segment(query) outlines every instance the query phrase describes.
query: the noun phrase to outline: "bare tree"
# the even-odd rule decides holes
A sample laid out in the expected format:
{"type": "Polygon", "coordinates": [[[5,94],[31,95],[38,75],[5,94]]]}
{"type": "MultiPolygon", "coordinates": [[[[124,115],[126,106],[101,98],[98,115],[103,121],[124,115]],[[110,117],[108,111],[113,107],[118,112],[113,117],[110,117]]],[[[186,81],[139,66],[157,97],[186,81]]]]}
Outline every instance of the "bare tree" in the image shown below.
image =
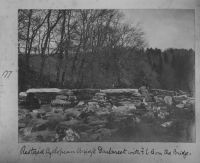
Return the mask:
{"type": "Polygon", "coordinates": [[[48,55],[54,55],[56,62],[55,82],[57,86],[64,86],[67,81],[72,83],[75,87],[82,87],[86,84],[94,87],[98,81],[96,72],[105,73],[103,67],[101,67],[102,63],[108,62],[104,60],[108,57],[102,58],[103,54],[109,56],[113,75],[113,83],[120,83],[121,77],[121,70],[120,56],[124,49],[141,49],[145,46],[144,33],[139,26],[132,26],[125,24],[121,21],[123,16],[118,10],[104,10],[25,10],[19,11],[19,47],[25,44],[26,65],[29,66],[29,59],[32,51],[34,50],[34,54],[40,56],[39,79],[41,79],[45,74],[44,72],[45,62],[48,55]],[[100,70],[97,70],[99,66],[100,70]]]}
{"type": "Polygon", "coordinates": [[[43,71],[46,55],[45,56],[46,52],[48,46],[49,40],[51,37],[51,33],[53,29],[54,29],[61,17],[60,11],[58,12],[56,12],[56,16],[53,17],[56,17],[54,21],[51,20],[52,10],[48,10],[47,17],[47,26],[41,42],[41,58],[40,73],[40,80],[43,74],[43,71]]]}
{"type": "Polygon", "coordinates": [[[61,65],[63,57],[64,47],[64,40],[65,32],[66,16],[66,10],[63,10],[62,13],[62,21],[61,30],[61,34],[60,41],[58,47],[58,52],[57,50],[58,54],[58,61],[57,68],[56,81],[57,85],[59,83],[60,73],[61,65]]]}
{"type": "Polygon", "coordinates": [[[19,43],[25,44],[25,53],[24,51],[26,58],[26,69],[29,70],[29,60],[32,48],[33,48],[33,44],[40,28],[42,27],[44,23],[47,18],[47,16],[46,15],[43,19],[41,15],[43,13],[39,10],[19,10],[19,22],[18,20],[19,26],[19,43]],[[26,22],[27,20],[27,24],[26,22]]]}

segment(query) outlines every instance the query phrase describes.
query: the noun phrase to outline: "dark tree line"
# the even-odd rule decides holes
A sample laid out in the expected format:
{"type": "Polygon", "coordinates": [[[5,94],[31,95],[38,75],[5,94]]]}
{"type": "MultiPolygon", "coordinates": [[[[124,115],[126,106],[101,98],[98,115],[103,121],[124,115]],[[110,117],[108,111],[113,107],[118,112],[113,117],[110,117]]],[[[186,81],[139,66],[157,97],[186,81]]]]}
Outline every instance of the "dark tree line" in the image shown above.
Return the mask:
{"type": "Polygon", "coordinates": [[[163,52],[159,49],[147,49],[146,52],[148,56],[149,61],[152,68],[158,75],[158,80],[160,84],[160,87],[164,89],[170,89],[174,90],[179,89],[194,93],[195,88],[195,54],[193,50],[192,49],[186,50],[188,49],[176,49],[170,48],[168,49],[163,51],[163,52]]]}
{"type": "Polygon", "coordinates": [[[133,88],[141,86],[143,81],[148,82],[152,87],[170,89],[182,89],[188,91],[194,90],[194,54],[193,50],[177,49],[169,49],[162,51],[159,49],[145,49],[146,43],[142,29],[136,25],[133,26],[123,23],[123,14],[116,10],[18,10],[18,35],[19,67],[19,91],[24,90],[30,87],[48,87],[71,88],[133,88]]]}

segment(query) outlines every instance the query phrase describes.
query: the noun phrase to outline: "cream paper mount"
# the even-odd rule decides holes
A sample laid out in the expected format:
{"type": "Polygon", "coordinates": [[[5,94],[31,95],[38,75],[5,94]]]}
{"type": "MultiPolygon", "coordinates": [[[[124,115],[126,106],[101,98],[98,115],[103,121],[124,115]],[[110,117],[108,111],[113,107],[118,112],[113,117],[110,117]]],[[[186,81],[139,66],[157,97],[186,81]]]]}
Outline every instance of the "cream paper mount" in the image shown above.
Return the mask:
{"type": "MultiPolygon", "coordinates": [[[[0,63],[0,140],[1,144],[0,149],[0,162],[114,162],[187,162],[198,163],[200,159],[199,152],[199,92],[199,76],[200,28],[200,23],[199,19],[200,11],[198,1],[193,1],[165,0],[161,1],[155,0],[143,1],[132,0],[116,1],[112,0],[108,1],[101,0],[71,1],[61,0],[55,1],[51,0],[33,1],[1,1],[0,14],[0,44],[1,48],[0,63]],[[26,29],[26,27],[19,28],[18,20],[20,11],[26,14],[31,9],[41,9],[41,19],[44,18],[42,14],[48,14],[49,9],[54,9],[49,18],[54,17],[49,26],[51,26],[55,23],[58,9],[66,9],[66,13],[70,9],[76,9],[78,15],[80,11],[79,9],[113,9],[124,13],[126,18],[122,18],[124,22],[133,23],[130,25],[137,25],[133,19],[141,23],[140,27],[145,31],[145,35],[149,46],[155,48],[157,44],[164,52],[166,46],[180,49],[185,45],[185,49],[192,48],[195,52],[195,59],[194,64],[195,69],[193,77],[195,81],[194,94],[185,96],[190,97],[173,106],[177,109],[184,109],[187,101],[195,99],[194,117],[190,116],[190,111],[185,115],[195,119],[194,124],[189,130],[184,130],[188,138],[182,136],[170,137],[172,133],[167,133],[163,136],[164,131],[170,131],[175,132],[176,130],[165,129],[174,124],[174,119],[161,119],[169,113],[158,111],[156,122],[148,121],[152,114],[147,114],[153,109],[158,110],[164,106],[154,106],[157,102],[148,101],[145,93],[146,89],[142,89],[138,90],[139,86],[129,87],[133,89],[117,89],[116,83],[109,84],[110,74],[107,78],[96,84],[109,85],[102,89],[91,87],[93,92],[92,96],[85,101],[79,97],[80,89],[74,87],[70,91],[56,86],[51,89],[41,84],[32,85],[32,81],[38,79],[34,76],[29,82],[29,89],[26,82],[22,81],[24,77],[20,69],[21,61],[19,57],[19,51],[23,53],[19,46],[23,48],[23,41],[19,39],[20,30],[26,29]],[[52,109],[47,113],[53,118],[63,110],[62,115],[74,114],[66,119],[59,123],[63,123],[68,127],[59,132],[57,127],[53,128],[55,122],[50,125],[45,110],[52,109]],[[147,111],[135,114],[138,109],[139,104],[130,100],[130,96],[126,96],[124,101],[119,97],[109,95],[117,92],[123,94],[131,93],[131,100],[136,100],[141,93],[143,98],[139,100],[147,111]],[[140,127],[145,122],[154,126],[145,128],[142,134],[133,128],[121,130],[133,123],[140,127]],[[106,111],[110,116],[110,112],[115,113],[113,118],[114,126],[107,126],[107,118],[103,118],[106,111]],[[31,94],[33,95],[29,104],[25,101],[25,106],[19,102],[31,94]],[[121,119],[127,119],[131,121],[122,121],[126,124],[121,126],[120,131],[115,133],[114,129],[118,129],[122,123],[121,119]],[[151,137],[153,127],[159,133],[155,137],[151,137]],[[52,95],[48,102],[44,104],[44,97],[52,95]],[[37,101],[40,106],[39,110],[32,102],[37,101]],[[165,36],[166,40],[166,44],[162,43],[165,39],[161,40],[160,36],[165,36]],[[25,114],[30,115],[30,119],[23,117],[25,114]],[[121,105],[116,105],[115,97],[121,105]],[[76,115],[82,113],[82,117],[77,118],[76,115]],[[104,109],[109,107],[113,110],[111,111],[104,109]],[[93,126],[98,124],[98,130],[93,126]],[[91,111],[93,115],[86,115],[91,111]],[[152,23],[148,23],[151,17],[152,23]],[[83,140],[84,134],[85,132],[86,136],[83,140]],[[128,110],[125,114],[124,109],[128,110]],[[154,31],[154,25],[157,32],[154,31]],[[89,127],[89,130],[83,129],[89,127]],[[71,106],[67,106],[70,102],[71,106]],[[30,109],[32,105],[34,109],[30,109]],[[97,114],[99,114],[97,122],[97,114]],[[160,127],[163,132],[160,132],[160,127]]],[[[172,100],[170,97],[179,96],[181,95],[169,95],[169,91],[163,98],[165,104],[164,107],[170,105],[172,100]]],[[[56,72],[52,64],[46,62],[46,69],[50,74],[50,81],[53,77],[51,75],[56,72]]],[[[81,29],[81,19],[74,13],[73,18],[79,20],[77,23],[81,29]]],[[[170,81],[174,80],[170,73],[163,73],[170,81]]],[[[56,31],[55,29],[50,32],[51,37],[50,41],[54,39],[59,42],[60,38],[55,39],[52,34],[56,31]]],[[[95,36],[88,47],[94,46],[97,36],[95,36]]],[[[92,34],[92,31],[96,31],[97,26],[93,26],[87,34],[92,34]]],[[[32,48],[32,55],[42,49],[32,48]]],[[[31,67],[37,69],[40,61],[35,64],[31,67]]],[[[35,27],[42,20],[35,20],[35,27]]],[[[48,23],[45,22],[43,28],[48,28],[48,23]]],[[[92,73],[91,68],[89,68],[86,74],[92,73]]],[[[192,75],[192,71],[187,71],[184,73],[192,75]]],[[[55,50],[57,43],[51,46],[55,50]]],[[[114,62],[109,57],[106,61],[114,62]]],[[[35,39],[36,41],[39,37],[37,32],[35,39]]],[[[93,74],[97,78],[100,73],[93,74]]],[[[187,120],[182,120],[183,124],[187,123],[187,120]]],[[[22,25],[27,25],[25,20],[22,25]]],[[[41,34],[46,35],[41,29],[41,34]]],[[[75,42],[73,42],[72,47],[75,47],[75,42]]],[[[62,25],[61,20],[57,24],[62,25]]],[[[98,59],[93,63],[98,63],[98,59]]],[[[65,67],[62,62],[61,67],[65,67]]],[[[67,22],[65,31],[67,31],[67,22]]],[[[30,28],[31,31],[36,28],[30,28]]],[[[45,35],[43,40],[45,44],[45,35]]],[[[124,88],[124,85],[118,88],[124,88]]],[[[85,83],[89,84],[90,80],[85,83]]],[[[83,10],[82,14],[87,10],[83,10]]],[[[26,71],[26,68],[21,69],[26,71]]],[[[137,69],[140,70],[141,66],[137,69]]]]}

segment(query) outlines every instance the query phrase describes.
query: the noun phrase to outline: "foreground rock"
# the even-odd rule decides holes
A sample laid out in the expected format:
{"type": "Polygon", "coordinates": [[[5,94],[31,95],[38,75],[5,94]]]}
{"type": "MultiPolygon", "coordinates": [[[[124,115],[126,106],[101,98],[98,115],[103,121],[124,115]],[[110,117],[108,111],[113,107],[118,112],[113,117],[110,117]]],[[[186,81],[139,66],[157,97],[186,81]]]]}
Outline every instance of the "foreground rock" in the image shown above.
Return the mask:
{"type": "MultiPolygon", "coordinates": [[[[156,90],[152,91],[142,87],[140,90],[131,89],[85,90],[56,90],[54,96],[48,104],[41,103],[41,107],[28,110],[25,105],[22,108],[20,103],[18,115],[19,119],[18,131],[19,130],[20,139],[24,141],[39,142],[54,142],[90,141],[124,141],[128,140],[133,141],[137,139],[143,141],[148,139],[145,135],[157,133],[158,138],[169,138],[173,132],[181,132],[187,128],[187,124],[194,120],[194,113],[195,99],[190,97],[186,94],[177,95],[174,91],[156,90]]],[[[38,93],[39,92],[33,89],[30,93],[38,93]]],[[[21,96],[25,97],[21,92],[21,96]]]]}
{"type": "Polygon", "coordinates": [[[166,96],[164,97],[164,101],[167,105],[171,106],[173,104],[172,97],[170,96],[166,96]]]}
{"type": "Polygon", "coordinates": [[[143,86],[139,88],[139,91],[142,96],[144,96],[144,98],[148,101],[150,97],[149,96],[149,92],[145,86],[143,86]]]}
{"type": "Polygon", "coordinates": [[[66,107],[66,108],[77,104],[77,102],[78,102],[76,97],[73,93],[72,91],[66,91],[62,93],[65,95],[58,95],[57,94],[56,99],[52,100],[51,103],[52,106],[56,106],[57,108],[57,106],[66,107]]]}
{"type": "Polygon", "coordinates": [[[58,99],[56,99],[52,101],[51,104],[52,106],[56,106],[67,107],[71,105],[71,102],[69,101],[58,99]]]}

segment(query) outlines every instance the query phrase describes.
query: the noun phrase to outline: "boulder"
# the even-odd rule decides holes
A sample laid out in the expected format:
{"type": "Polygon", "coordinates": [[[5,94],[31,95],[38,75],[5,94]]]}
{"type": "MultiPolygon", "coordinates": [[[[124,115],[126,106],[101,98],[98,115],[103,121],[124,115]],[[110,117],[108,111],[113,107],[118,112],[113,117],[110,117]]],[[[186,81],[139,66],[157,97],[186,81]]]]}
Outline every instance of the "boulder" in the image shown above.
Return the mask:
{"type": "Polygon", "coordinates": [[[167,122],[163,122],[165,123],[161,124],[162,127],[167,128],[171,127],[173,123],[173,121],[169,121],[167,122]]]}
{"type": "Polygon", "coordinates": [[[147,88],[144,86],[143,86],[139,88],[139,93],[144,97],[146,101],[149,101],[151,99],[147,88]]]}
{"type": "Polygon", "coordinates": [[[138,92],[135,92],[130,95],[133,97],[140,97],[142,95],[138,92]]]}
{"type": "Polygon", "coordinates": [[[52,112],[56,113],[60,113],[63,114],[64,112],[64,108],[62,107],[52,107],[52,112]]]}
{"type": "Polygon", "coordinates": [[[80,101],[77,105],[78,106],[82,106],[86,103],[84,101],[80,101]]]}
{"type": "Polygon", "coordinates": [[[158,113],[158,118],[163,119],[165,119],[168,115],[169,117],[169,113],[168,112],[164,112],[162,111],[158,113]]]}
{"type": "Polygon", "coordinates": [[[77,102],[77,97],[74,95],[70,95],[68,98],[68,100],[72,102],[73,103],[77,103],[78,101],[77,102]]]}
{"type": "Polygon", "coordinates": [[[103,111],[104,112],[108,112],[106,111],[111,112],[112,110],[113,105],[111,103],[105,102],[107,103],[102,104],[104,105],[100,104],[99,103],[100,109],[97,109],[103,111]]]}
{"type": "MultiPolygon", "coordinates": [[[[41,109],[34,110],[33,109],[32,114],[35,118],[35,114],[37,118],[45,118],[46,116],[47,111],[46,110],[41,108],[41,109]]],[[[48,112],[50,111],[49,109],[48,112]]]]}
{"type": "Polygon", "coordinates": [[[114,106],[112,111],[115,112],[122,113],[122,114],[127,112],[127,108],[123,106],[119,106],[119,107],[114,106]]]}
{"type": "Polygon", "coordinates": [[[60,137],[61,141],[67,142],[71,142],[78,141],[80,138],[79,134],[75,131],[70,128],[64,131],[64,137],[60,136],[62,137],[60,137]]]}
{"type": "Polygon", "coordinates": [[[165,90],[159,89],[151,89],[151,92],[155,95],[160,95],[169,96],[173,96],[177,93],[174,91],[165,90]]]}
{"type": "Polygon", "coordinates": [[[27,94],[26,92],[20,92],[18,97],[18,101],[19,105],[23,105],[26,104],[26,100],[27,94]]]}
{"type": "Polygon", "coordinates": [[[69,91],[65,92],[65,95],[72,96],[74,95],[73,91],[69,91]]]}
{"type": "Polygon", "coordinates": [[[65,116],[71,116],[75,118],[79,117],[81,113],[81,112],[74,108],[69,108],[71,109],[66,109],[65,112],[65,116]]]}
{"type": "Polygon", "coordinates": [[[63,100],[57,99],[56,99],[51,102],[51,106],[64,106],[62,107],[66,106],[70,106],[72,104],[70,103],[72,102],[63,100]]]}
{"type": "Polygon", "coordinates": [[[185,107],[192,108],[194,109],[195,104],[195,100],[191,99],[188,99],[185,104],[185,107]]]}
{"type": "Polygon", "coordinates": [[[120,103],[122,106],[131,110],[136,110],[136,107],[134,103],[127,101],[122,101],[124,102],[120,102],[120,103]]]}
{"type": "Polygon", "coordinates": [[[145,97],[142,101],[142,103],[144,106],[148,106],[148,102],[147,104],[145,97]]]}
{"type": "Polygon", "coordinates": [[[25,109],[19,109],[18,112],[18,119],[20,120],[25,118],[28,113],[29,115],[29,111],[25,109]]]}
{"type": "Polygon", "coordinates": [[[92,109],[87,107],[85,107],[82,111],[79,117],[80,118],[86,120],[88,116],[94,115],[95,113],[96,112],[92,109]]]}
{"type": "Polygon", "coordinates": [[[173,104],[172,97],[170,96],[165,96],[164,99],[165,104],[166,104],[170,106],[173,104]]]}
{"type": "Polygon", "coordinates": [[[134,120],[136,123],[140,123],[141,121],[142,120],[138,117],[135,117],[134,120]]]}
{"type": "Polygon", "coordinates": [[[72,104],[73,104],[73,105],[77,103],[77,98],[73,93],[71,90],[67,90],[69,91],[64,92],[66,91],[62,91],[62,94],[56,96],[56,99],[52,101],[53,103],[53,105],[68,105],[68,104],[65,103],[71,103],[69,105],[72,104]]]}
{"type": "Polygon", "coordinates": [[[158,112],[162,109],[158,106],[153,106],[152,110],[154,111],[152,112],[158,112]]]}
{"type": "Polygon", "coordinates": [[[177,93],[179,95],[186,95],[187,93],[181,90],[178,90],[177,93]]]}
{"type": "Polygon", "coordinates": [[[98,111],[97,110],[96,115],[100,117],[103,116],[109,115],[111,113],[108,111],[98,111]]]}
{"type": "Polygon", "coordinates": [[[112,109],[112,112],[117,113],[117,115],[120,115],[122,116],[125,115],[123,116],[128,115],[132,115],[136,109],[137,108],[133,106],[135,105],[129,107],[128,105],[126,106],[122,106],[116,107],[112,109]]]}
{"type": "Polygon", "coordinates": [[[133,104],[128,104],[127,106],[129,110],[136,110],[136,106],[133,104]]]}
{"type": "Polygon", "coordinates": [[[177,104],[176,107],[181,109],[184,108],[184,104],[177,104]]]}
{"type": "Polygon", "coordinates": [[[89,101],[88,104],[90,106],[98,106],[98,102],[93,101],[89,101]]]}
{"type": "Polygon", "coordinates": [[[154,96],[154,99],[156,103],[163,103],[164,101],[164,99],[163,98],[158,96],[154,96]]]}
{"type": "Polygon", "coordinates": [[[33,89],[29,89],[25,92],[29,95],[29,94],[33,94],[39,99],[40,99],[41,104],[48,104],[52,101],[51,100],[55,98],[56,96],[61,90],[56,88],[31,88],[33,89]]]}
{"type": "Polygon", "coordinates": [[[65,101],[68,100],[68,96],[62,95],[58,95],[57,94],[56,99],[65,100],[65,101]]]}
{"type": "Polygon", "coordinates": [[[188,98],[187,101],[187,103],[194,105],[195,105],[195,98],[188,98]]]}
{"type": "Polygon", "coordinates": [[[98,103],[99,102],[88,102],[87,106],[86,107],[87,109],[85,110],[90,111],[95,111],[99,109],[100,107],[98,103]]]}
{"type": "Polygon", "coordinates": [[[54,141],[65,141],[69,142],[72,141],[76,141],[80,139],[80,137],[78,133],[67,124],[59,124],[59,126],[58,124],[56,128],[56,132],[55,136],[54,141]]]}
{"type": "Polygon", "coordinates": [[[33,111],[29,113],[30,115],[33,119],[38,118],[38,111],[37,113],[35,109],[34,111],[33,111]]]}
{"type": "Polygon", "coordinates": [[[106,96],[106,94],[102,92],[98,92],[94,94],[96,95],[95,96],[99,97],[106,96]]]}
{"type": "Polygon", "coordinates": [[[27,93],[25,92],[20,92],[19,94],[19,98],[26,97],[27,95],[27,93]]]}
{"type": "Polygon", "coordinates": [[[183,100],[187,100],[188,99],[187,95],[181,95],[179,96],[173,96],[174,101],[178,103],[182,102],[183,100]]]}
{"type": "Polygon", "coordinates": [[[32,130],[32,126],[30,126],[23,129],[23,134],[24,136],[28,136],[31,135],[32,130]]]}
{"type": "Polygon", "coordinates": [[[118,107],[114,105],[112,107],[112,111],[116,110],[118,107]]]}
{"type": "Polygon", "coordinates": [[[107,100],[106,95],[105,93],[99,92],[94,95],[93,100],[98,101],[106,102],[105,101],[107,100]]]}

